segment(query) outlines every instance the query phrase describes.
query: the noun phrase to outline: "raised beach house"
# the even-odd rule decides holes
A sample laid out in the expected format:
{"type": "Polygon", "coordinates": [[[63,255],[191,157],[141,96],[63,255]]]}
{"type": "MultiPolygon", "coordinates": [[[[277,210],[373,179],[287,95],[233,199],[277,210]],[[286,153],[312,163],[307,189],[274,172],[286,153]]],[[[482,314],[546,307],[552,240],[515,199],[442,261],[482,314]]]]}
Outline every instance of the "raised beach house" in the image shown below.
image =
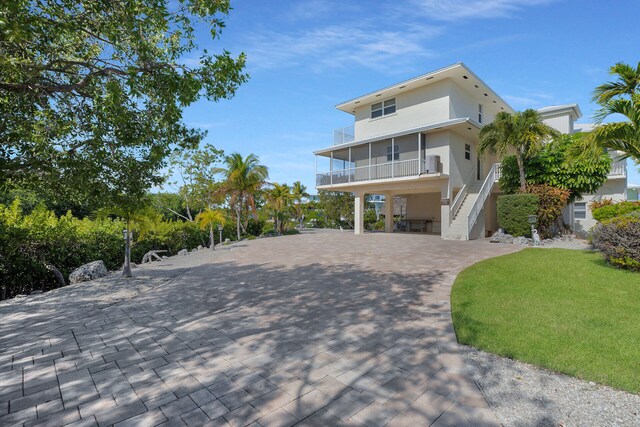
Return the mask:
{"type": "MultiPolygon", "coordinates": [[[[497,159],[491,155],[477,156],[478,134],[483,125],[492,121],[499,111],[515,112],[510,106],[462,62],[390,86],[339,104],[336,108],[354,116],[354,125],[335,131],[332,146],[315,151],[317,165],[326,164],[326,170],[316,171],[316,189],[355,193],[355,234],[364,233],[363,218],[365,194],[383,195],[387,202],[401,195],[406,201],[406,212],[402,224],[402,230],[439,234],[445,239],[472,239],[486,236],[497,229],[496,200],[501,193],[498,184],[501,169],[497,159]]],[[[626,198],[626,162],[614,161],[608,181],[593,195],[586,196],[566,209],[565,219],[578,232],[584,232],[594,224],[588,206],[590,201],[603,197],[619,200],[626,198]]],[[[582,116],[577,103],[543,108],[538,110],[544,122],[564,133],[590,130],[590,126],[575,123],[582,116]]],[[[385,231],[394,232],[393,203],[386,202],[385,207],[385,231]]]]}

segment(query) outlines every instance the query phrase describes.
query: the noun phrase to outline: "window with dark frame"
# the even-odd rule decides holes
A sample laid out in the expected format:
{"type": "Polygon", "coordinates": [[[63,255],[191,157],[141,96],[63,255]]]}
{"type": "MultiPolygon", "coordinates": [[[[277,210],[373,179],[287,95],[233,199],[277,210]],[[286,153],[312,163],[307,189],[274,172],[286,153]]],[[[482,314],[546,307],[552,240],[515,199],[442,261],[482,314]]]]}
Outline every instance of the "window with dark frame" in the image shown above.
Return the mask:
{"type": "Polygon", "coordinates": [[[467,160],[471,160],[471,148],[470,144],[465,144],[465,159],[467,160]]]}
{"type": "Polygon", "coordinates": [[[483,106],[484,105],[480,104],[478,106],[478,122],[481,123],[483,122],[483,106]]]}
{"type": "Polygon", "coordinates": [[[393,154],[392,151],[392,146],[390,145],[387,146],[387,162],[391,162],[392,160],[392,156],[394,161],[398,161],[399,159],[399,147],[396,143],[393,149],[393,154]]]}
{"type": "Polygon", "coordinates": [[[392,114],[396,112],[396,107],[395,98],[394,98],[379,102],[371,105],[371,118],[373,119],[392,114]]]}
{"type": "Polygon", "coordinates": [[[578,202],[574,203],[574,219],[586,219],[586,203],[584,202],[578,202]]]}

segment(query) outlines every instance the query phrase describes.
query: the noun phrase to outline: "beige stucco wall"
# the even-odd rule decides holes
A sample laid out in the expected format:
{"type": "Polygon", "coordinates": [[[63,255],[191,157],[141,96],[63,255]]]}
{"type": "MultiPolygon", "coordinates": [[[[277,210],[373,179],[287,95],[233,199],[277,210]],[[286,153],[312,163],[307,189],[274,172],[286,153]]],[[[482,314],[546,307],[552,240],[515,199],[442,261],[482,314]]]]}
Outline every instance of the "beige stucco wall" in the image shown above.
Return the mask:
{"type": "Polygon", "coordinates": [[[544,123],[562,133],[568,134],[573,132],[573,119],[569,113],[561,115],[552,117],[546,117],[542,119],[543,123],[544,123]]]}
{"type": "Polygon", "coordinates": [[[597,221],[593,217],[589,204],[593,201],[599,201],[603,199],[610,199],[616,202],[626,200],[626,195],[627,179],[612,179],[607,181],[604,185],[600,187],[596,193],[591,195],[583,195],[582,199],[575,202],[586,202],[586,219],[575,219],[573,213],[573,206],[571,206],[568,213],[570,221],[572,220],[574,232],[580,235],[586,235],[592,227],[596,225],[597,221]]]}
{"type": "MultiPolygon", "coordinates": [[[[396,96],[396,112],[392,115],[371,119],[371,104],[364,105],[355,110],[355,137],[359,140],[396,132],[400,132],[410,129],[450,119],[449,98],[449,91],[453,84],[448,80],[444,80],[396,96]]],[[[383,101],[387,99],[381,97],[377,102],[383,101]]]]}
{"type": "Polygon", "coordinates": [[[461,188],[475,168],[477,157],[477,146],[476,142],[470,139],[466,139],[456,133],[450,132],[449,141],[450,139],[450,160],[449,173],[452,187],[457,188],[461,188]],[[469,160],[465,159],[465,144],[471,144],[471,159],[469,160]]]}

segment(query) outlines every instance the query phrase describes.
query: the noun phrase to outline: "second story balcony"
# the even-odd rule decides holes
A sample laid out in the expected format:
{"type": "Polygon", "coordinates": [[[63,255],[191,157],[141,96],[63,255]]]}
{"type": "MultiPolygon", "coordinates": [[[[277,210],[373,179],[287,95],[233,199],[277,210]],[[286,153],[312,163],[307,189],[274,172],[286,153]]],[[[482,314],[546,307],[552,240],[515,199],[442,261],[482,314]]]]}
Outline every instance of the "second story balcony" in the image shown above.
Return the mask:
{"type": "Polygon", "coordinates": [[[355,130],[353,125],[344,127],[333,130],[333,145],[339,145],[349,143],[354,141],[355,137],[355,130]]]}
{"type": "Polygon", "coordinates": [[[626,178],[627,173],[626,168],[626,160],[614,160],[612,163],[611,170],[608,175],[608,179],[621,179],[626,178]]]}

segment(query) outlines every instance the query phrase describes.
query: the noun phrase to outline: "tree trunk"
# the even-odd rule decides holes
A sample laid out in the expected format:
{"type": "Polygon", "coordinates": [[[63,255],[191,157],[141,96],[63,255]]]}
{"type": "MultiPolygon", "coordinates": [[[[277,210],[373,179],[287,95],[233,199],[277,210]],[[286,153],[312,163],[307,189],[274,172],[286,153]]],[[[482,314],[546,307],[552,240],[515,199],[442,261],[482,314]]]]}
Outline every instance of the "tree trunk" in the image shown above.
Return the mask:
{"type": "Polygon", "coordinates": [[[237,223],[237,240],[239,241],[241,237],[241,231],[240,229],[241,225],[240,214],[240,210],[239,207],[236,211],[237,223]]]}
{"type": "Polygon", "coordinates": [[[215,250],[214,233],[213,226],[214,225],[210,224],[210,244],[210,248],[211,250],[215,250]]]}
{"type": "Polygon", "coordinates": [[[128,219],[126,222],[126,229],[125,260],[123,270],[123,277],[132,277],[131,269],[130,264],[130,230],[129,228],[130,224],[128,219]]]}
{"type": "Polygon", "coordinates": [[[520,190],[522,193],[526,192],[526,182],[522,154],[519,152],[516,156],[518,166],[519,170],[520,190]]]}

